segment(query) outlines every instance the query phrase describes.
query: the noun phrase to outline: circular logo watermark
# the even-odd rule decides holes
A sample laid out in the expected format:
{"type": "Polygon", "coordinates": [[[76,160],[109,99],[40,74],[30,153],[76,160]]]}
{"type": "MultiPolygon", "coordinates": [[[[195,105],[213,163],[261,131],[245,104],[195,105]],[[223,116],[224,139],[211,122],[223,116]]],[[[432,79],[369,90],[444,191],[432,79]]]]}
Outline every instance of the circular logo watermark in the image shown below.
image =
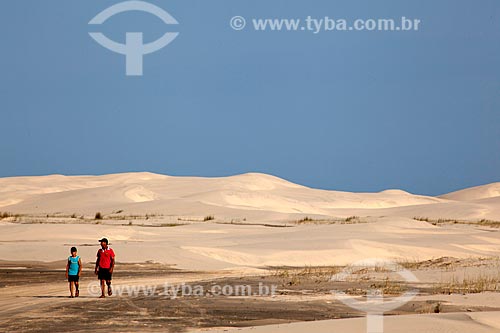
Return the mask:
{"type": "MultiPolygon", "coordinates": [[[[398,308],[412,300],[418,293],[417,289],[410,290],[395,298],[384,300],[383,290],[377,289],[368,289],[367,294],[366,301],[359,301],[356,297],[350,296],[341,291],[335,290],[331,290],[332,294],[339,300],[346,305],[352,308],[367,313],[367,333],[383,333],[383,315],[384,313],[398,308]]],[[[414,274],[400,265],[390,260],[375,258],[371,258],[358,261],[348,266],[341,272],[332,276],[331,281],[346,281],[356,273],[372,268],[376,270],[395,273],[402,277],[406,282],[415,283],[419,281],[414,274]]]]}
{"type": "MultiPolygon", "coordinates": [[[[112,51],[126,56],[126,76],[143,76],[143,56],[153,53],[165,47],[176,39],[179,34],[178,32],[167,32],[159,39],[153,42],[144,44],[143,39],[143,33],[139,32],[126,32],[126,43],[122,44],[110,39],[100,32],[90,32],[89,35],[100,45],[112,51]]],[[[160,19],[167,25],[178,25],[177,20],[165,10],[148,2],[131,0],[115,4],[101,12],[88,23],[90,25],[101,25],[110,18],[118,14],[133,11],[140,11],[152,14],[160,19]]]]}

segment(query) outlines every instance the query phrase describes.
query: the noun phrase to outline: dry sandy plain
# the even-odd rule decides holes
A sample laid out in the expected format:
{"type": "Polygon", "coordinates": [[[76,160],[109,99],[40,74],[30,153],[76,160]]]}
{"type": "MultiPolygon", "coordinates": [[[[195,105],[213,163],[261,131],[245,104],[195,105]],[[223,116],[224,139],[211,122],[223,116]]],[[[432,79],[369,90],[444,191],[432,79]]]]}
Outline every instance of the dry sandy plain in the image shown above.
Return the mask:
{"type": "Polygon", "coordinates": [[[370,304],[370,290],[380,290],[388,302],[411,290],[419,291],[414,298],[384,313],[384,332],[500,332],[500,221],[500,183],[479,186],[436,197],[417,195],[393,189],[377,193],[354,193],[311,189],[265,174],[248,174],[219,178],[176,177],[147,173],[130,173],[100,176],[65,176],[0,178],[0,331],[5,332],[139,332],[366,332],[366,313],[346,305],[333,291],[341,291],[361,304],[370,304]],[[113,296],[103,299],[96,298],[93,264],[98,246],[97,239],[107,236],[117,256],[113,296]],[[65,261],[71,246],[77,246],[84,265],[81,281],[81,297],[70,299],[64,275],[65,261]],[[392,260],[416,278],[410,281],[382,266],[351,268],[352,263],[369,258],[392,260]],[[275,288],[273,294],[237,294],[235,286],[250,286],[254,292],[260,286],[275,288]],[[170,292],[182,284],[203,288],[203,295],[183,295],[170,292]],[[213,286],[229,286],[223,296],[212,291],[213,286]],[[350,268],[346,279],[332,279],[350,268]]]}

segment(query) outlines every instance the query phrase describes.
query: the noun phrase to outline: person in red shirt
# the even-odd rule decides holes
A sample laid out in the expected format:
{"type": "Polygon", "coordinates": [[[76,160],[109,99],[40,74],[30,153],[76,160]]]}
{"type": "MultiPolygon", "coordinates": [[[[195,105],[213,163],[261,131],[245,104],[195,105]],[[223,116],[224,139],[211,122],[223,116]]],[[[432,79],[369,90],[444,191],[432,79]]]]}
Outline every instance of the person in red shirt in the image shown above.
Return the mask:
{"type": "Polygon", "coordinates": [[[100,281],[101,285],[101,294],[100,298],[105,298],[105,289],[107,284],[108,290],[108,296],[112,295],[111,281],[115,262],[115,256],[114,252],[108,245],[108,241],[105,237],[99,240],[101,244],[101,249],[99,249],[97,253],[97,257],[95,269],[95,273],[100,281]]]}

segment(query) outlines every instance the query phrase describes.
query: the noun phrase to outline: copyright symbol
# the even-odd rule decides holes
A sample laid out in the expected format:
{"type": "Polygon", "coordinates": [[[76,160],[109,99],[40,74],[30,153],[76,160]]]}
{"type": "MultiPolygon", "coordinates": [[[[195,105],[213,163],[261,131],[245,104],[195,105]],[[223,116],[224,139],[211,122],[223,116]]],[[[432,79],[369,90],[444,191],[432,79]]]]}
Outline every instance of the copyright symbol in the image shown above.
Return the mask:
{"type": "Polygon", "coordinates": [[[231,18],[230,23],[231,28],[235,30],[239,31],[244,29],[246,25],[246,19],[241,16],[235,16],[231,18]]]}

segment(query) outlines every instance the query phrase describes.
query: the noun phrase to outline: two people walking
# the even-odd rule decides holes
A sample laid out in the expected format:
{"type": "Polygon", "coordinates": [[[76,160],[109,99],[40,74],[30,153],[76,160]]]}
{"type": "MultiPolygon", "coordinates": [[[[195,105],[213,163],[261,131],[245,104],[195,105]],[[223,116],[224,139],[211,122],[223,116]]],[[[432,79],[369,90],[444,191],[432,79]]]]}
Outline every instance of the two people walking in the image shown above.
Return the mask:
{"type": "MultiPolygon", "coordinates": [[[[101,294],[100,298],[106,298],[106,288],[107,286],[107,295],[110,296],[112,295],[111,281],[115,263],[115,252],[108,246],[109,242],[105,237],[99,240],[101,247],[97,253],[97,258],[94,272],[100,281],[101,289],[101,294]]],[[[66,277],[68,280],[71,298],[79,296],[79,280],[82,269],[81,257],[77,255],[77,248],[73,246],[70,250],[71,254],[68,258],[66,269],[66,277]]]]}

